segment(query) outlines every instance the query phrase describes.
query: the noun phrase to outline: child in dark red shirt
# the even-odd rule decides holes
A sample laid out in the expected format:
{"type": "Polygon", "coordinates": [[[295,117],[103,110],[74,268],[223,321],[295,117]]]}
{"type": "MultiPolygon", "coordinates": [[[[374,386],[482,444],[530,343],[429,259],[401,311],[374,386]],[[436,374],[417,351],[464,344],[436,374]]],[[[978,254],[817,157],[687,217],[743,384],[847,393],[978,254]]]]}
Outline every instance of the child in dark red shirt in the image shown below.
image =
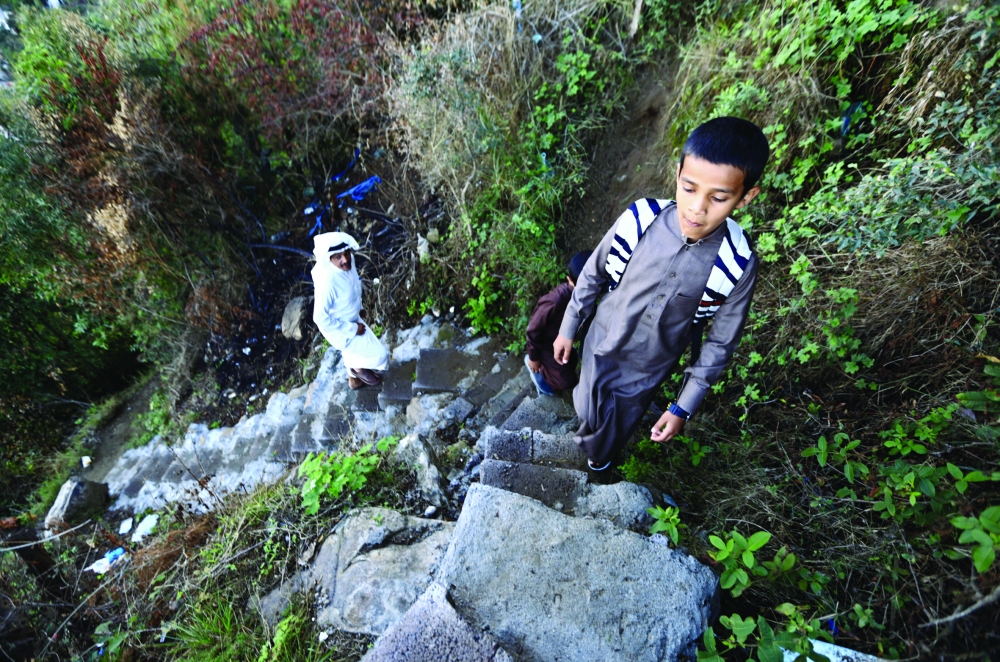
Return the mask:
{"type": "Polygon", "coordinates": [[[528,353],[524,360],[539,395],[553,395],[557,392],[574,386],[576,382],[576,366],[577,358],[575,350],[566,364],[559,364],[554,357],[553,343],[558,333],[565,310],[571,298],[576,281],[590,256],[592,251],[583,251],[574,255],[570,262],[566,282],[559,285],[538,300],[527,328],[527,345],[528,353]]]}

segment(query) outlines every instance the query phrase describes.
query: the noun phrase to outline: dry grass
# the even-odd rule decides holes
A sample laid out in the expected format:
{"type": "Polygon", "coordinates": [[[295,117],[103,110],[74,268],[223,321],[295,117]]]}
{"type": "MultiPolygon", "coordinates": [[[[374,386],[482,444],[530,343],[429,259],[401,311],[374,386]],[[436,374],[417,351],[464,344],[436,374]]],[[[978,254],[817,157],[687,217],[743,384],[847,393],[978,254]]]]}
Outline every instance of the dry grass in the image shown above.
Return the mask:
{"type": "Polygon", "coordinates": [[[213,515],[206,515],[195,519],[187,524],[184,528],[171,531],[164,537],[156,542],[140,549],[134,554],[132,563],[137,588],[142,591],[148,590],[154,580],[162,574],[171,570],[183,555],[185,561],[191,561],[198,554],[199,550],[218,525],[213,515]]]}
{"type": "Polygon", "coordinates": [[[580,39],[588,20],[599,13],[609,13],[614,18],[607,32],[617,34],[629,16],[628,2],[602,0],[528,0],[519,19],[509,3],[498,2],[427,27],[418,45],[394,47],[395,65],[386,101],[393,117],[395,133],[427,186],[446,195],[459,212],[468,206],[483,177],[490,177],[497,165],[484,160],[493,141],[503,139],[505,124],[514,129],[527,118],[530,95],[552,71],[556,56],[570,45],[563,43],[563,34],[571,34],[573,43],[580,39]],[[536,33],[543,38],[536,44],[531,37],[536,33]]]}

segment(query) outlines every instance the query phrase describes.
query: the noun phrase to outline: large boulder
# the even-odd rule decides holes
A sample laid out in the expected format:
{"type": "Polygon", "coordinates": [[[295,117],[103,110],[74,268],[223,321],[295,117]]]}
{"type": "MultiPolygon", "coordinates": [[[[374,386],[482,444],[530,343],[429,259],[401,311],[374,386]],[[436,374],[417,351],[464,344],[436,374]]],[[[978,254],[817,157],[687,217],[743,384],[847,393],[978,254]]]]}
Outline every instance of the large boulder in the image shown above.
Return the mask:
{"type": "Polygon", "coordinates": [[[286,338],[296,340],[302,340],[303,336],[303,322],[308,319],[311,314],[312,297],[302,296],[291,299],[286,306],[282,315],[281,329],[282,335],[286,338]]]}
{"type": "Polygon", "coordinates": [[[109,499],[109,490],[107,484],[90,481],[74,476],[69,479],[62,485],[54,503],[48,512],[45,519],[45,525],[48,530],[74,525],[92,515],[100,514],[107,506],[109,499]]]}
{"type": "Polygon", "coordinates": [[[428,587],[447,547],[455,523],[411,517],[386,508],[363,508],[353,512],[338,524],[334,533],[325,540],[312,565],[260,600],[257,605],[267,622],[276,623],[294,593],[316,591],[316,621],[319,628],[329,627],[349,632],[379,635],[395,624],[428,587]]]}
{"type": "Polygon", "coordinates": [[[693,558],[602,520],[582,519],[563,515],[532,499],[485,485],[472,485],[436,581],[447,587],[454,609],[478,629],[488,630],[507,651],[523,662],[551,662],[565,660],[657,662],[695,655],[697,641],[708,625],[717,583],[714,573],[693,558]]]}

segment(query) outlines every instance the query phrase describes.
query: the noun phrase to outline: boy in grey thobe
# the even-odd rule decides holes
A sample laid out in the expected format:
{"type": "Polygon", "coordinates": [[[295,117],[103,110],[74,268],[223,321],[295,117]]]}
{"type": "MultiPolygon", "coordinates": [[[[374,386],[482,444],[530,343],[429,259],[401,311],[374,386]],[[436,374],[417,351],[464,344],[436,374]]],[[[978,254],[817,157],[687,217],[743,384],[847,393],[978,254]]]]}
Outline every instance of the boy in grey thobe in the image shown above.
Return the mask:
{"type": "MultiPolygon", "coordinates": [[[[635,430],[658,389],[691,341],[692,324],[725,234],[725,218],[734,209],[747,205],[760,190],[755,185],[767,157],[767,141],[756,126],[735,118],[719,118],[699,127],[688,140],[678,170],[677,204],[663,209],[639,240],[617,287],[605,296],[595,314],[583,346],[581,379],[574,391],[574,404],[581,423],[576,439],[595,469],[606,468],[635,430]],[[737,158],[726,157],[727,142],[733,130],[748,132],[758,154],[763,141],[763,155],[756,170],[737,158]],[[698,133],[705,127],[712,129],[699,137],[710,146],[698,145],[698,133]]],[[[652,439],[663,442],[680,432],[686,419],[695,412],[709,389],[721,375],[740,341],[756,281],[758,262],[754,254],[734,288],[714,317],[697,362],[685,369],[686,381],[672,409],[682,416],[665,413],[653,430],[652,439]]],[[[600,293],[607,292],[606,264],[617,227],[610,228],[581,273],[554,345],[557,361],[567,351],[583,322],[593,311],[600,293]]],[[[748,149],[737,139],[738,150],[748,149]]]]}

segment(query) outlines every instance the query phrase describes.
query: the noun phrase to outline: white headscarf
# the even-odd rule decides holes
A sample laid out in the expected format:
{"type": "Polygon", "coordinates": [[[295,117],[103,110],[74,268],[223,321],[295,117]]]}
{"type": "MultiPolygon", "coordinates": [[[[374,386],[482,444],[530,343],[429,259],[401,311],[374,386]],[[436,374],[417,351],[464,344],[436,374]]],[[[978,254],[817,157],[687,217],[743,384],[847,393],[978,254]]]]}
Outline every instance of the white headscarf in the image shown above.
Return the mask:
{"type": "Polygon", "coordinates": [[[328,233],[319,234],[314,237],[314,254],[318,263],[325,263],[329,264],[329,256],[350,249],[354,251],[358,251],[360,247],[355,239],[349,234],[342,232],[330,232],[328,233]]]}

